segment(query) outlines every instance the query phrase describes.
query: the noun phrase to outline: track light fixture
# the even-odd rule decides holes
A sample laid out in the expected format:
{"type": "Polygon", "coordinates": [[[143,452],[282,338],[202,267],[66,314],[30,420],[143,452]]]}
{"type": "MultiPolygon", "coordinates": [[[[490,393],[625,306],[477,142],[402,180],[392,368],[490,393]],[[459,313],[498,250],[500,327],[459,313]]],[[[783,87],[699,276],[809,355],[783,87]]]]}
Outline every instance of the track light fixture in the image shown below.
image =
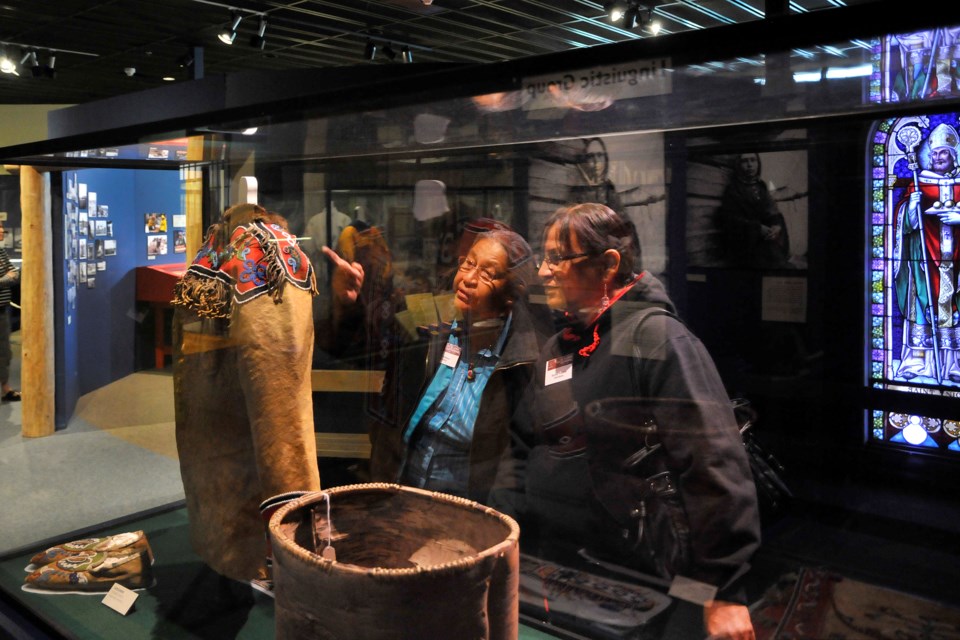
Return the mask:
{"type": "Polygon", "coordinates": [[[365,46],[364,57],[367,60],[372,61],[375,59],[378,47],[378,45],[373,41],[368,39],[365,46]]]}
{"type": "Polygon", "coordinates": [[[624,0],[617,0],[615,1],[607,2],[604,4],[604,8],[608,13],[610,21],[615,23],[621,21],[629,8],[629,4],[624,0]]]}
{"type": "Polygon", "coordinates": [[[229,28],[222,31],[218,34],[218,38],[223,44],[232,45],[236,37],[238,27],[243,18],[242,12],[237,11],[231,11],[231,23],[229,28]]]}
{"type": "Polygon", "coordinates": [[[384,55],[390,60],[393,61],[396,59],[397,55],[396,51],[392,48],[389,43],[384,46],[382,50],[384,55]]]}
{"type": "Polygon", "coordinates": [[[43,74],[48,78],[52,79],[56,78],[57,72],[55,68],[56,58],[55,52],[51,52],[49,56],[47,64],[42,67],[43,74]]]}
{"type": "Polygon", "coordinates": [[[408,46],[404,46],[401,50],[401,58],[403,63],[412,63],[413,59],[412,52],[408,46]]]}
{"type": "Polygon", "coordinates": [[[608,13],[611,23],[619,23],[626,29],[630,30],[643,27],[645,22],[654,36],[658,33],[660,27],[659,23],[654,24],[652,18],[654,9],[642,5],[639,0],[617,0],[604,2],[604,8],[608,13]]]}
{"type": "Polygon", "coordinates": [[[267,19],[265,15],[261,15],[259,21],[257,33],[250,38],[250,46],[257,49],[262,50],[265,48],[265,32],[267,28],[267,19]]]}
{"type": "Polygon", "coordinates": [[[20,50],[21,56],[19,64],[24,70],[29,69],[32,76],[38,78],[46,77],[51,79],[56,77],[57,73],[55,66],[57,53],[64,53],[77,56],[93,57],[97,58],[98,54],[81,51],[62,49],[50,49],[26,43],[21,43],[0,41],[0,72],[13,75],[20,76],[17,59],[11,56],[11,51],[20,50]],[[48,56],[47,63],[43,65],[40,58],[44,55],[48,56]]]}

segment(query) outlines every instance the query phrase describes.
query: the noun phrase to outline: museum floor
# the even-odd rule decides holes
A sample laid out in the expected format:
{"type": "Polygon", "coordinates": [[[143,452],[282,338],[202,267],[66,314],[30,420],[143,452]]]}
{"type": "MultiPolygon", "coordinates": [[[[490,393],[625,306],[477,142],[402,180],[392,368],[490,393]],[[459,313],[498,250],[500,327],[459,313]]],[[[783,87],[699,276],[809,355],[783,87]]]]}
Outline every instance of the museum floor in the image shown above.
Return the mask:
{"type": "MultiPolygon", "coordinates": [[[[17,403],[0,404],[0,467],[5,472],[0,494],[5,508],[0,535],[0,637],[25,638],[69,637],[84,638],[261,638],[272,634],[274,601],[218,577],[203,566],[186,545],[186,520],[173,432],[172,380],[169,372],[139,372],[83,397],[68,427],[47,438],[25,439],[20,436],[20,409],[17,403]],[[145,591],[135,615],[120,617],[90,597],[23,594],[19,589],[25,557],[48,544],[92,532],[120,532],[132,526],[148,530],[157,560],[157,587],[145,591]]],[[[788,478],[798,498],[789,511],[768,527],[748,588],[751,601],[757,601],[785,574],[804,568],[826,569],[849,578],[960,607],[960,503],[947,490],[916,494],[873,480],[866,482],[837,469],[806,478],[788,478]]],[[[328,483],[350,481],[350,467],[343,461],[329,460],[321,468],[328,483]]],[[[526,639],[549,637],[527,625],[520,637],[526,639]]],[[[942,632],[937,638],[960,638],[960,616],[952,632],[942,632]]],[[[574,634],[560,637],[600,637],[574,634]]]]}

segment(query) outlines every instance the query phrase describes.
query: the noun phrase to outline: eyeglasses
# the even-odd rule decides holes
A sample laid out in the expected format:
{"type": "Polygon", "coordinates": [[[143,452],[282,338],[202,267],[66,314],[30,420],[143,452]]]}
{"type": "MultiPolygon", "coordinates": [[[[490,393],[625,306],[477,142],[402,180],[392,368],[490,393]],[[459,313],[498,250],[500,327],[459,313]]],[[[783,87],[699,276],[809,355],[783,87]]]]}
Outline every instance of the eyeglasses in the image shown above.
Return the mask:
{"type": "Polygon", "coordinates": [[[478,275],[478,279],[483,283],[489,286],[493,286],[495,282],[505,277],[505,274],[496,272],[490,266],[482,266],[469,257],[462,257],[458,259],[458,270],[465,274],[472,272],[476,270],[478,275]]]}
{"type": "Polygon", "coordinates": [[[538,270],[543,264],[546,264],[548,268],[552,270],[558,267],[561,263],[579,258],[594,255],[590,252],[584,252],[565,254],[560,254],[555,252],[551,252],[540,257],[537,261],[538,270]]]}

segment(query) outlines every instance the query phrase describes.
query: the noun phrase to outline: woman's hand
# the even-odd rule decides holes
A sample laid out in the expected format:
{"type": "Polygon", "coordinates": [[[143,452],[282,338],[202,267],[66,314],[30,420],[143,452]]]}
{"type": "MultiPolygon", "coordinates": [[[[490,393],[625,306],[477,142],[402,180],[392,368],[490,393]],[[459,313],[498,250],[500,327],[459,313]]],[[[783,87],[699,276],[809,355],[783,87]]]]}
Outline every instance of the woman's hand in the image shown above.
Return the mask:
{"type": "Polygon", "coordinates": [[[704,604],[704,624],[708,636],[707,640],[755,640],[755,635],[748,608],[744,605],[720,601],[711,601],[704,604]]]}
{"type": "Polygon", "coordinates": [[[348,262],[327,246],[322,246],[322,252],[333,262],[333,269],[331,286],[336,300],[344,304],[352,304],[357,301],[364,279],[364,271],[362,265],[357,262],[348,262]]]}

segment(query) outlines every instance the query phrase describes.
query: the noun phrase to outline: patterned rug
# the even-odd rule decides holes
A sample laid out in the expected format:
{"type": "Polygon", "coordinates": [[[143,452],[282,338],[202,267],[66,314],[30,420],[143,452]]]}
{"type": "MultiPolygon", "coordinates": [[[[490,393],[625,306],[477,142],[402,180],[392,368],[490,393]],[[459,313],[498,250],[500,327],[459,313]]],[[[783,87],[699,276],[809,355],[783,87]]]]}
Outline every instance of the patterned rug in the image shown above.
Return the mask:
{"type": "Polygon", "coordinates": [[[960,639],[960,609],[893,590],[864,583],[820,568],[805,568],[797,572],[782,576],[751,609],[757,640],[793,640],[806,639],[829,640],[945,640],[960,639]]]}

